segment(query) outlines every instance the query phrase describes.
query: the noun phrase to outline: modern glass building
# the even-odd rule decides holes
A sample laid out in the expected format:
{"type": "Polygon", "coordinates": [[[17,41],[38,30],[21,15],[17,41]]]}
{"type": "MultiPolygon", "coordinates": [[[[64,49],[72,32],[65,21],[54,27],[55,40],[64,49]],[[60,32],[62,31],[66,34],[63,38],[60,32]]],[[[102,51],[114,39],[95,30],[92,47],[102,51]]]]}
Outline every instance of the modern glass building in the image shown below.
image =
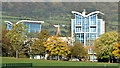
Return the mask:
{"type": "MultiPolygon", "coordinates": [[[[105,33],[105,20],[104,22],[102,18],[101,20],[102,16],[103,15],[104,15],[102,12],[98,11],[92,12],[88,14],[86,14],[85,10],[81,13],[74,11],[71,12],[75,15],[75,19],[71,19],[71,36],[75,38],[75,40],[84,44],[84,46],[92,46],[95,44],[92,44],[92,40],[93,41],[97,38],[99,38],[101,34],[105,33]]],[[[88,52],[89,54],[93,54],[91,52],[91,49],[89,49],[88,52]]],[[[91,56],[92,58],[92,55],[91,56]]]]}
{"type": "MultiPolygon", "coordinates": [[[[25,26],[26,24],[29,29],[28,32],[29,33],[33,32],[34,33],[35,32],[40,33],[41,29],[41,23],[44,23],[44,21],[36,21],[26,20],[23,20],[19,21],[15,24],[24,23],[25,26]]],[[[7,30],[11,30],[12,28],[12,24],[14,24],[14,22],[6,21],[5,21],[7,24],[7,30]]]]}

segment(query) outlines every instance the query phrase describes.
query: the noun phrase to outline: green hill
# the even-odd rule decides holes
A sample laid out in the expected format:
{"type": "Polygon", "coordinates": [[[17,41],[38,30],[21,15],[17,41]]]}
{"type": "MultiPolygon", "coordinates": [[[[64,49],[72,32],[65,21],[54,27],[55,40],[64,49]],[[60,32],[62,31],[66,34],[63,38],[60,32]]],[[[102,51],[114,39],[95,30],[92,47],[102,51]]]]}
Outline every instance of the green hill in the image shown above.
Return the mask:
{"type": "MultiPolygon", "coordinates": [[[[63,25],[63,24],[67,25],[64,27],[60,27],[62,28],[61,30],[62,34],[68,35],[69,31],[70,31],[70,27],[71,19],[75,17],[74,16],[71,12],[71,11],[75,11],[82,12],[84,8],[85,10],[86,8],[87,13],[89,13],[93,11],[98,10],[104,13],[105,13],[104,18],[104,19],[106,22],[106,32],[109,31],[113,30],[117,30],[116,26],[113,26],[118,24],[118,3],[112,2],[111,3],[109,2],[107,3],[106,1],[105,3],[103,2],[96,3],[94,2],[95,3],[89,2],[90,3],[80,2],[3,2],[2,5],[2,13],[3,17],[2,15],[3,20],[2,21],[8,20],[11,21],[16,21],[25,19],[32,20],[42,20],[46,22],[43,24],[42,25],[42,29],[45,29],[49,31],[51,35],[55,34],[56,30],[54,26],[52,25],[57,24],[63,25]]],[[[4,21],[3,24],[4,25],[5,25],[4,21]]]]}

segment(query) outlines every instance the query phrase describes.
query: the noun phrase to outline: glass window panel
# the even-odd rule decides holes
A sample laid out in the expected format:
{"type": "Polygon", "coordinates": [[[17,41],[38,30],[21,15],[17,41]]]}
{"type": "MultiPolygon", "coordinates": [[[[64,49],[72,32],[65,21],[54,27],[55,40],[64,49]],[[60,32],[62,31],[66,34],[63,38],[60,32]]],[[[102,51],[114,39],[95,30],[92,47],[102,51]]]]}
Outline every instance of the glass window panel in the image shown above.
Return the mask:
{"type": "Polygon", "coordinates": [[[100,32],[101,34],[100,30],[101,26],[101,22],[102,21],[98,20],[98,37],[100,37],[100,32]]]}
{"type": "Polygon", "coordinates": [[[96,38],[96,33],[91,33],[90,35],[90,39],[93,40],[97,39],[96,38]]]}
{"type": "Polygon", "coordinates": [[[92,32],[96,32],[96,28],[90,28],[91,33],[92,32]]]}

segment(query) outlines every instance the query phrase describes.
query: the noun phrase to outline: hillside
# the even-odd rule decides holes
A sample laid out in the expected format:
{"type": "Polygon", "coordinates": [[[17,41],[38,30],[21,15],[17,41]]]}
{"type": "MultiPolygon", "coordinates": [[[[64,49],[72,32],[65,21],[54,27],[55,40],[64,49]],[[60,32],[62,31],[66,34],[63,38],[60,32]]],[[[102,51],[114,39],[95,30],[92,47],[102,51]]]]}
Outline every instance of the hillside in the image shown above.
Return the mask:
{"type": "MultiPolygon", "coordinates": [[[[111,2],[113,3],[108,2],[110,3],[105,2],[107,3],[94,3],[96,2],[92,3],[91,1],[91,3],[75,2],[58,2],[60,3],[54,2],[24,2],[6,2],[2,3],[2,11],[3,17],[2,15],[3,21],[7,20],[12,21],[16,21],[25,19],[32,20],[42,20],[46,22],[43,24],[42,25],[42,29],[45,29],[49,31],[51,35],[54,35],[55,34],[57,30],[53,25],[55,24],[66,25],[65,27],[61,27],[61,30],[62,34],[68,35],[68,34],[70,30],[70,23],[72,22],[70,22],[73,17],[74,19],[74,15],[70,12],[72,11],[75,11],[82,12],[84,8],[85,10],[86,8],[87,13],[97,10],[101,11],[101,12],[105,13],[104,18],[104,19],[106,22],[106,32],[109,31],[118,29],[116,28],[118,27],[114,26],[118,24],[118,4],[116,3],[111,2]]],[[[4,25],[5,25],[4,21],[3,24],[4,25]]]]}

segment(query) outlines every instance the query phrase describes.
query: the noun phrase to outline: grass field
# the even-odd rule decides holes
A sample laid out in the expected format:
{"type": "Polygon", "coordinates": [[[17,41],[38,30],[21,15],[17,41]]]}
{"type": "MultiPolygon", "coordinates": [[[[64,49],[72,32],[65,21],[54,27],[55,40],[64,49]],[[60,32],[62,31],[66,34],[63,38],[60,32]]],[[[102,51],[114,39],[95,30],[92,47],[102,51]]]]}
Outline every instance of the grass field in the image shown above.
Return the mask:
{"type": "Polygon", "coordinates": [[[120,64],[114,63],[105,63],[91,62],[81,62],[67,61],[54,61],[44,60],[40,60],[25,58],[21,58],[17,59],[12,57],[3,57],[2,59],[2,63],[32,63],[34,67],[35,66],[117,66],[120,64]]]}

